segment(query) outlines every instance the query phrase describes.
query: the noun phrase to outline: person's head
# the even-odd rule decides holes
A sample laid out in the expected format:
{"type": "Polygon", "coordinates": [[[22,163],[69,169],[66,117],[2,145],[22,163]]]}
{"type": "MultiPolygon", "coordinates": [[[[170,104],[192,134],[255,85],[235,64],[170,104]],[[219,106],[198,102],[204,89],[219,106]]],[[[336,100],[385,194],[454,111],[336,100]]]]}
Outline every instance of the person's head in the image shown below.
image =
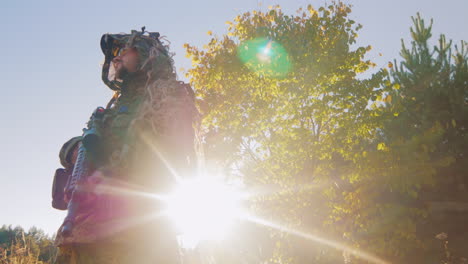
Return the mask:
{"type": "Polygon", "coordinates": [[[123,79],[129,73],[134,73],[138,71],[140,60],[138,52],[136,48],[122,48],[119,53],[119,55],[115,57],[112,61],[112,65],[114,72],[114,79],[123,79]]]}
{"type": "Polygon", "coordinates": [[[120,90],[119,84],[116,79],[120,79],[125,83],[126,77],[139,76],[145,76],[145,78],[154,80],[162,78],[164,79],[175,78],[175,73],[172,59],[167,46],[163,45],[159,38],[159,33],[132,30],[131,34],[104,34],[101,40],[101,48],[106,58],[103,68],[103,80],[112,90],[120,90]],[[112,67],[115,72],[114,80],[111,81],[108,75],[111,64],[115,64],[112,67]]]}

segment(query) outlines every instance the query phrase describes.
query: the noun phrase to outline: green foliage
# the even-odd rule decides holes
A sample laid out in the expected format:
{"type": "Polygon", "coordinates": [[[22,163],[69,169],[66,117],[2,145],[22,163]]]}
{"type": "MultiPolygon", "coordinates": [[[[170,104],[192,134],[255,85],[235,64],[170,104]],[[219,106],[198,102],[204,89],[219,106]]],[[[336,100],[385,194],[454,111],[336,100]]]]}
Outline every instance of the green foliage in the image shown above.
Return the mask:
{"type": "Polygon", "coordinates": [[[264,38],[259,38],[243,42],[238,48],[238,53],[239,57],[246,67],[255,72],[261,76],[270,77],[284,77],[289,73],[291,66],[288,55],[284,48],[278,43],[272,40],[264,38]]]}
{"type": "MultiPolygon", "coordinates": [[[[460,50],[457,46],[453,55],[451,43],[446,41],[445,36],[440,36],[437,46],[430,49],[431,25],[427,26],[419,15],[413,19],[414,25],[411,31],[412,40],[410,49],[402,42],[402,63],[390,63],[391,71],[381,90],[381,95],[376,97],[372,107],[374,111],[374,123],[378,128],[378,132],[372,141],[360,144],[366,149],[361,153],[356,153],[348,179],[352,186],[343,196],[333,214],[331,223],[340,223],[347,235],[357,244],[364,248],[370,249],[388,258],[403,261],[410,256],[423,262],[439,257],[437,253],[440,249],[432,247],[435,235],[447,226],[442,224],[434,225],[434,216],[429,214],[427,203],[434,201],[459,201],[459,196],[466,196],[466,190],[460,193],[456,191],[468,183],[466,176],[467,164],[467,127],[468,80],[466,43],[462,41],[460,50]]],[[[446,225],[456,225],[449,220],[446,225]]]]}
{"type": "Polygon", "coordinates": [[[0,228],[0,264],[34,264],[51,263],[55,257],[57,250],[53,243],[52,239],[46,235],[43,231],[33,227],[29,231],[25,232],[20,226],[14,228],[5,225],[0,228]]]}
{"type": "MultiPolygon", "coordinates": [[[[467,43],[462,41],[460,46],[455,45],[455,50],[452,49],[452,41],[447,41],[444,35],[440,36],[437,47],[429,48],[429,39],[431,35],[432,21],[430,26],[426,27],[422,18],[418,15],[414,20],[414,29],[411,29],[413,39],[410,50],[402,43],[401,55],[403,59],[398,68],[396,61],[391,73],[395,86],[401,88],[392,90],[394,98],[398,99],[394,107],[399,107],[405,110],[405,117],[400,120],[411,120],[415,125],[407,131],[407,135],[416,134],[431,127],[437,122],[447,130],[451,130],[450,134],[461,136],[463,128],[467,126],[467,96],[466,81],[468,73],[467,63],[468,57],[467,43]]],[[[466,145],[458,146],[465,149],[466,145]]]]}
{"type": "MultiPolygon", "coordinates": [[[[452,45],[452,41],[447,41],[444,35],[439,36],[436,46],[430,47],[432,20],[428,27],[418,13],[413,19],[414,26],[411,30],[412,40],[408,49],[402,41],[401,55],[403,60],[400,64],[395,63],[395,67],[391,72],[393,87],[390,92],[395,101],[387,108],[392,112],[398,112],[402,113],[396,118],[388,118],[385,123],[386,139],[398,143],[408,142],[413,151],[426,158],[416,159],[412,167],[421,171],[427,171],[423,174],[409,175],[414,178],[412,185],[418,200],[423,202],[432,201],[442,201],[465,202],[468,180],[466,172],[468,168],[468,139],[467,135],[468,123],[468,57],[467,44],[464,40],[458,45],[452,45]],[[431,187],[423,187],[426,183],[431,183],[431,187]]],[[[464,229],[455,218],[430,227],[431,224],[425,226],[421,224],[420,228],[425,230],[419,233],[433,236],[451,226],[458,230],[464,229]]],[[[453,238],[459,237],[462,241],[468,239],[463,233],[451,233],[453,238]]],[[[425,253],[429,255],[434,250],[429,247],[425,253]]],[[[425,222],[432,223],[434,219],[425,222]]],[[[461,252],[467,252],[465,247],[461,252]]],[[[431,244],[427,240],[424,244],[431,244]]]]}
{"type": "MultiPolygon", "coordinates": [[[[442,34],[436,47],[430,48],[431,25],[427,26],[419,16],[413,19],[411,48],[402,43],[402,63],[389,63],[390,71],[382,69],[367,79],[357,76],[374,65],[363,58],[371,46],[353,48],[360,26],[348,17],[351,7],[339,2],[317,10],[310,6],[294,15],[285,15],[277,5],[266,12],[248,12],[238,16],[229,25],[227,36],[215,36],[201,49],[186,44],[187,56],[192,59],[193,67],[187,74],[196,90],[199,106],[204,116],[203,127],[206,156],[242,176],[246,186],[254,190],[267,190],[256,196],[251,205],[259,216],[314,233],[326,234],[327,238],[334,239],[398,262],[407,261],[409,257],[423,262],[438,256],[432,247],[435,233],[444,230],[424,230],[431,221],[426,204],[430,200],[447,194],[446,179],[466,185],[468,110],[468,54],[466,41],[454,49],[442,34]],[[265,48],[275,46],[278,52],[268,57],[265,48]],[[282,64],[286,70],[279,70],[282,64]]],[[[282,233],[272,232],[271,252],[262,258],[269,263],[302,263],[313,259],[318,263],[335,263],[343,259],[340,252],[325,246],[299,240],[282,233]]]]}
{"type": "MultiPolygon", "coordinates": [[[[258,214],[268,219],[274,219],[292,226],[314,226],[319,231],[326,218],[331,212],[334,201],[330,194],[342,179],[340,174],[347,169],[356,151],[362,151],[361,140],[370,140],[376,129],[372,119],[372,110],[367,108],[369,100],[382,94],[377,88],[381,86],[386,72],[380,71],[367,79],[357,78],[357,74],[374,66],[371,62],[363,59],[370,46],[353,48],[360,26],[347,17],[351,10],[346,4],[338,3],[317,10],[310,6],[305,10],[300,9],[297,15],[286,15],[277,6],[266,12],[249,12],[236,17],[233,22],[228,22],[229,30],[227,36],[213,37],[203,50],[186,45],[188,57],[192,58],[194,68],[187,74],[196,89],[200,107],[204,115],[203,125],[206,154],[210,160],[217,159],[227,167],[238,165],[248,187],[275,189],[274,193],[257,197],[255,205],[258,214]],[[244,63],[242,51],[247,43],[264,43],[266,39],[281,46],[292,68],[287,74],[273,75],[264,73],[261,65],[252,66],[244,63]]],[[[275,255],[273,263],[297,258],[291,255],[275,255]]],[[[329,226],[330,231],[333,235],[336,229],[329,226]]],[[[313,252],[319,252],[321,247],[317,247],[313,252]]]]}

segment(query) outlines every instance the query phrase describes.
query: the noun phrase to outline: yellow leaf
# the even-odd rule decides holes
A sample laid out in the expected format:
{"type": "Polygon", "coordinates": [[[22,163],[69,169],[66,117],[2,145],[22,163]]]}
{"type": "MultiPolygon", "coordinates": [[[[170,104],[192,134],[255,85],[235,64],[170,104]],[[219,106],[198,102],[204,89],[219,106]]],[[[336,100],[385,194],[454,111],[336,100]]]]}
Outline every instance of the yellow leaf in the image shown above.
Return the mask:
{"type": "Polygon", "coordinates": [[[391,95],[387,95],[384,100],[384,102],[389,103],[393,102],[392,101],[392,96],[391,95]]]}
{"type": "Polygon", "coordinates": [[[396,117],[400,116],[399,115],[399,113],[395,112],[393,115],[396,117]]]}
{"type": "Polygon", "coordinates": [[[211,36],[212,35],[212,31],[210,30],[206,33],[211,36]]]}
{"type": "Polygon", "coordinates": [[[386,151],[388,149],[385,143],[381,142],[383,143],[379,143],[377,147],[378,150],[386,151]]]}
{"type": "Polygon", "coordinates": [[[456,122],[453,118],[451,121],[452,122],[452,126],[455,127],[456,127],[456,122]]]}
{"type": "Polygon", "coordinates": [[[393,85],[393,88],[397,90],[401,89],[400,88],[400,85],[397,83],[393,85]]]}
{"type": "Polygon", "coordinates": [[[393,63],[392,62],[388,62],[388,66],[389,68],[393,68],[393,63]]]}

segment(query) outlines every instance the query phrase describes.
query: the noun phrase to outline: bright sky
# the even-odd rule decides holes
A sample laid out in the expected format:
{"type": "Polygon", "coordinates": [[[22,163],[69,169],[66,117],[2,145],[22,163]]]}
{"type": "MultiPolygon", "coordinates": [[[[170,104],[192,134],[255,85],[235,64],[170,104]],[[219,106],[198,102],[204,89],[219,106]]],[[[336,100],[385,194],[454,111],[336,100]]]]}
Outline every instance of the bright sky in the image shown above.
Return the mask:
{"type": "MultiPolygon", "coordinates": [[[[51,234],[57,230],[66,214],[51,207],[51,188],[54,171],[59,167],[58,153],[62,144],[73,136],[79,135],[91,113],[98,106],[105,106],[111,95],[110,90],[100,81],[100,63],[104,60],[99,45],[101,34],[126,32],[146,26],[146,30],[159,32],[170,40],[172,51],[176,53],[175,58],[177,69],[190,67],[190,63],[184,56],[183,43],[201,46],[209,40],[206,31],[211,30],[216,34],[224,34],[227,28],[226,21],[245,11],[266,10],[269,5],[280,4],[284,12],[291,14],[300,7],[310,4],[317,8],[325,4],[324,0],[246,0],[150,1],[146,0],[124,1],[83,1],[43,0],[39,1],[7,0],[2,2],[0,12],[0,31],[3,36],[0,42],[1,57],[0,70],[1,88],[4,113],[1,117],[0,186],[0,224],[20,225],[27,229],[32,226],[36,226],[51,234]]],[[[408,41],[411,19],[418,11],[428,20],[434,18],[433,35],[443,34],[457,42],[468,39],[467,0],[447,0],[443,1],[427,0],[344,0],[354,5],[352,18],[363,25],[358,41],[359,46],[371,44],[374,48],[368,56],[381,67],[398,56],[401,37],[408,41]]]]}

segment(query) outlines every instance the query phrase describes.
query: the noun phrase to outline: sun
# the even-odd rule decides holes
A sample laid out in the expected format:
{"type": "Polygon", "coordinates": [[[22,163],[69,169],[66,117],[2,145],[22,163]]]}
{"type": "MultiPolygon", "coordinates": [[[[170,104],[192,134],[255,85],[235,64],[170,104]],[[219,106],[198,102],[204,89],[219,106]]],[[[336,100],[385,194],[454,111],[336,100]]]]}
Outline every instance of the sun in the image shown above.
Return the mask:
{"type": "Polygon", "coordinates": [[[213,240],[222,240],[227,237],[236,220],[241,218],[243,214],[240,205],[242,195],[233,188],[226,184],[208,177],[200,177],[193,180],[180,182],[176,189],[166,198],[167,208],[166,213],[174,224],[185,247],[195,247],[200,241],[213,240]]]}

